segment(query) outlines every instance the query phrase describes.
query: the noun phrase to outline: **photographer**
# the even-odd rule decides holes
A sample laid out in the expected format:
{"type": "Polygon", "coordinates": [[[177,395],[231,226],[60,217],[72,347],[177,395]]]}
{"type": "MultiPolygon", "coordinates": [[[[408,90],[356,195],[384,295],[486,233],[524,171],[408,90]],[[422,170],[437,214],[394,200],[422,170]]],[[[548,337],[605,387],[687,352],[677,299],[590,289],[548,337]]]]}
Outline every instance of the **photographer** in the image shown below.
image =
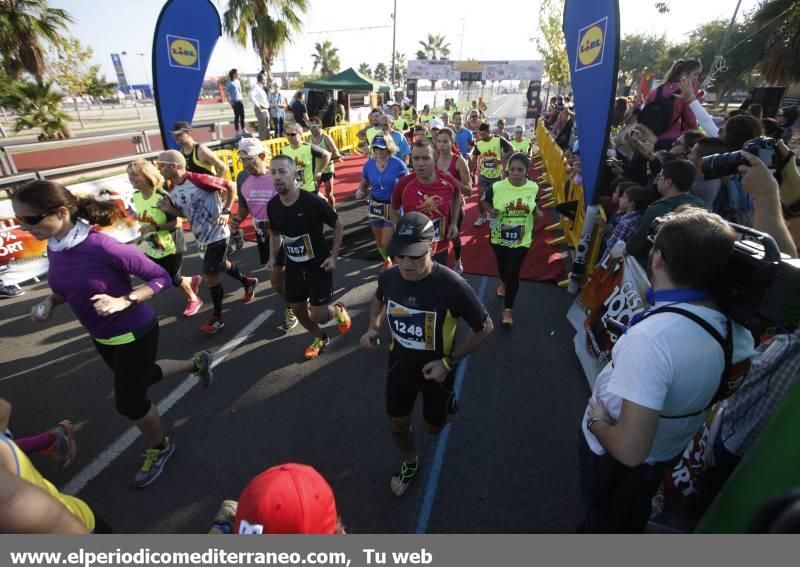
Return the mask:
{"type": "Polygon", "coordinates": [[[643,533],[650,514],[650,502],[661,483],[665,471],[674,464],[704,421],[707,409],[716,395],[722,379],[732,375],[723,371],[751,357],[754,351],[752,337],[747,329],[731,321],[710,298],[709,289],[723,273],[736,239],[735,231],[718,216],[703,210],[693,210],[672,217],[661,224],[655,236],[647,267],[652,287],[647,293],[651,309],[635,319],[612,349],[613,362],[604,368],[595,382],[593,392],[583,416],[578,444],[581,489],[585,508],[583,531],[595,533],[643,533]],[[728,361],[719,342],[731,336],[731,355],[728,361]],[[712,335],[712,331],[721,336],[719,340],[712,335]]]}

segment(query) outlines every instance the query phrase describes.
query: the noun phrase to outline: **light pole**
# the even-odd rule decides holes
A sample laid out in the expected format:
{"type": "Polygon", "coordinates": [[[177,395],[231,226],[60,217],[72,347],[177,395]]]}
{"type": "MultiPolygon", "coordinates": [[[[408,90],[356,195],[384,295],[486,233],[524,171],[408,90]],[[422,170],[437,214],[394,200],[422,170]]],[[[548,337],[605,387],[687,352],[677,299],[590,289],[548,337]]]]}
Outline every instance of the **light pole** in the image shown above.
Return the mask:
{"type": "Polygon", "coordinates": [[[150,76],[146,60],[146,53],[135,53],[143,59],[141,59],[145,75],[145,84],[150,86],[152,78],[150,76]]]}
{"type": "MultiPolygon", "coordinates": [[[[136,96],[135,89],[130,88],[130,92],[132,93],[134,104],[135,109],[137,114],[137,117],[140,121],[143,118],[141,110],[138,104],[138,100],[136,96]]],[[[120,54],[127,57],[128,53],[126,51],[122,51],[120,54]]],[[[143,54],[137,54],[140,55],[145,55],[143,54]]]]}
{"type": "MultiPolygon", "coordinates": [[[[396,56],[396,12],[397,0],[394,0],[394,7],[392,15],[393,23],[393,33],[392,54],[391,77],[391,83],[393,88],[396,80],[396,64],[395,60],[396,56]]],[[[392,92],[391,96],[394,100],[394,92],[392,92]]]]}

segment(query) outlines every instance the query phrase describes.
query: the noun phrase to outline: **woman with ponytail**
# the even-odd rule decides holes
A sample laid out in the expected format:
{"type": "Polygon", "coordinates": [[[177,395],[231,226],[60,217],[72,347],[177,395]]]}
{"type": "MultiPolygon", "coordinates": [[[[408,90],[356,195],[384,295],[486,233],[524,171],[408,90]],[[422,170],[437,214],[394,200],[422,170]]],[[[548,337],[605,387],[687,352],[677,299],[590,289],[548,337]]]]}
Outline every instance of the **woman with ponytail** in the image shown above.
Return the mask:
{"type": "Polygon", "coordinates": [[[657,136],[656,151],[663,149],[669,150],[674,142],[685,130],[696,130],[698,124],[695,114],[690,107],[689,93],[685,91],[693,91],[702,70],[702,63],[697,60],[676,60],[667,73],[663,84],[649,93],[646,100],[645,105],[639,117],[639,122],[648,126],[657,136]],[[663,117],[664,130],[659,132],[659,128],[654,128],[651,124],[647,124],[647,106],[658,100],[660,104],[671,100],[672,111],[671,116],[663,117]]]}
{"type": "Polygon", "coordinates": [[[213,377],[211,371],[212,355],[204,350],[189,360],[156,360],[159,330],[155,310],[144,302],[172,284],[169,274],[137,249],[91,228],[93,224],[109,226],[121,212],[113,202],[98,201],[93,198],[78,198],[60,184],[42,180],[31,182],[12,192],[12,204],[21,228],[38,240],[48,240],[49,273],[48,280],[52,293],[32,309],[32,320],[47,322],[56,306],[67,303],[90,335],[100,356],[113,371],[115,405],[118,412],[133,421],[152,446],[145,451],[144,461],[134,480],[136,488],[143,488],[156,480],[174,449],[174,441],[163,433],[157,407],[147,398],[147,389],[165,377],[193,373],[207,388],[213,377]],[[135,276],[146,283],[133,289],[131,276],[135,276]]]}

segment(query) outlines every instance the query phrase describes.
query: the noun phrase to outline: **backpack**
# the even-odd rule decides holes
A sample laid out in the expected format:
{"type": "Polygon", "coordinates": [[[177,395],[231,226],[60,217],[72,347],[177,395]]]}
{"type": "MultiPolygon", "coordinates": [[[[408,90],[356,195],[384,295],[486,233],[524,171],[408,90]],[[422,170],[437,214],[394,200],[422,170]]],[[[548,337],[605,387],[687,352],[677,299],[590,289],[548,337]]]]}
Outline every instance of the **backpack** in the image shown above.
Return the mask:
{"type": "Polygon", "coordinates": [[[655,98],[642,109],[638,117],[638,123],[644,125],[649,129],[657,136],[661,135],[672,127],[677,120],[673,120],[674,95],[667,97],[663,96],[663,85],[657,88],[655,98]]]}

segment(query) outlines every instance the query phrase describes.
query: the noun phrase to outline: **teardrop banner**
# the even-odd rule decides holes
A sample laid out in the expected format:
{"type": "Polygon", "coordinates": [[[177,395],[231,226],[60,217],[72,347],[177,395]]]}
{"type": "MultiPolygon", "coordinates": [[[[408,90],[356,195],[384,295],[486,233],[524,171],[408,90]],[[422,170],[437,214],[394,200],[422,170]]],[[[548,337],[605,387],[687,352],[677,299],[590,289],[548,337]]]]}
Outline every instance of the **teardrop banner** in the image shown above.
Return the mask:
{"type": "Polygon", "coordinates": [[[619,11],[618,0],[567,0],[564,8],[563,29],[569,62],[576,118],[575,123],[578,132],[584,195],[587,210],[583,230],[570,277],[569,291],[576,294],[585,269],[585,264],[597,211],[598,182],[606,158],[618,73],[619,29],[619,11]]]}
{"type": "Polygon", "coordinates": [[[152,55],[153,83],[156,108],[164,148],[178,149],[178,145],[170,133],[175,122],[186,121],[191,123],[211,55],[222,31],[220,18],[217,10],[210,0],[169,0],[162,9],[155,27],[152,55]]]}

